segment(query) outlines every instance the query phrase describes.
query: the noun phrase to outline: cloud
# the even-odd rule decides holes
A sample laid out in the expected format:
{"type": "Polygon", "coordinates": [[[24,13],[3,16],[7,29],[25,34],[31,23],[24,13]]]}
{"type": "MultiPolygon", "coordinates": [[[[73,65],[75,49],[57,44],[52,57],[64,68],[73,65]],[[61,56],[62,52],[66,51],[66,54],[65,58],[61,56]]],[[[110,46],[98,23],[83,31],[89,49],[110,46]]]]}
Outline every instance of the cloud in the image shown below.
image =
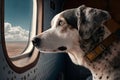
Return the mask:
{"type": "Polygon", "coordinates": [[[6,41],[27,41],[29,37],[29,31],[22,28],[23,27],[17,26],[12,26],[12,24],[7,22],[3,23],[5,24],[5,37],[6,41]]]}

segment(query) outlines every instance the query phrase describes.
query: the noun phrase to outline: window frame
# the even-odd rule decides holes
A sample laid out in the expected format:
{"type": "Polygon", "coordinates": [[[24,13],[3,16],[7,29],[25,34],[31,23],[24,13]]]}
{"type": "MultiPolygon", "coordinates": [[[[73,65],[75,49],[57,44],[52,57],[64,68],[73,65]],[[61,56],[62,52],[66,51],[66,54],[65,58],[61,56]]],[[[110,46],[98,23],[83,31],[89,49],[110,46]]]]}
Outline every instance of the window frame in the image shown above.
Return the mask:
{"type": "Polygon", "coordinates": [[[11,57],[8,56],[8,53],[6,48],[4,30],[4,4],[5,6],[4,1],[6,0],[1,0],[1,10],[0,8],[1,12],[0,10],[1,14],[0,13],[1,17],[1,25],[0,30],[1,28],[1,34],[0,32],[1,36],[1,43],[4,55],[8,64],[14,71],[18,73],[22,73],[28,70],[36,65],[38,61],[40,54],[40,52],[36,50],[37,49],[33,46],[31,41],[34,36],[41,33],[42,32],[43,16],[43,0],[33,0],[33,9],[34,7],[33,11],[31,31],[31,33],[29,33],[30,35],[28,42],[28,44],[25,50],[21,55],[18,55],[11,57]],[[29,62],[25,63],[25,65],[19,66],[17,63],[21,62],[19,61],[24,61],[25,58],[29,59],[29,62]]]}

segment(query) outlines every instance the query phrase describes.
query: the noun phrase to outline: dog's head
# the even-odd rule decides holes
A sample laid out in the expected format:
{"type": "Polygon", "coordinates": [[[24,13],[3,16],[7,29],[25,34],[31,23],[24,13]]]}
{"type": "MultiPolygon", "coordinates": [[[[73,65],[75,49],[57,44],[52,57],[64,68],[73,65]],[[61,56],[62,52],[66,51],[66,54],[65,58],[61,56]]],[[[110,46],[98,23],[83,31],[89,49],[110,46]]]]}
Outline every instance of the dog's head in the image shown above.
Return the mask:
{"type": "Polygon", "coordinates": [[[70,51],[68,50],[72,49],[77,46],[78,48],[78,46],[84,49],[84,50],[89,51],[91,49],[90,47],[97,44],[103,38],[104,32],[103,24],[102,23],[110,18],[110,16],[108,12],[106,11],[94,8],[87,7],[83,5],[79,7],[74,9],[69,9],[62,12],[58,14],[52,19],[51,24],[51,28],[46,31],[45,31],[39,35],[38,34],[35,38],[34,36],[33,42],[32,40],[34,46],[37,47],[40,51],[47,52],[53,52],[70,51]]]}

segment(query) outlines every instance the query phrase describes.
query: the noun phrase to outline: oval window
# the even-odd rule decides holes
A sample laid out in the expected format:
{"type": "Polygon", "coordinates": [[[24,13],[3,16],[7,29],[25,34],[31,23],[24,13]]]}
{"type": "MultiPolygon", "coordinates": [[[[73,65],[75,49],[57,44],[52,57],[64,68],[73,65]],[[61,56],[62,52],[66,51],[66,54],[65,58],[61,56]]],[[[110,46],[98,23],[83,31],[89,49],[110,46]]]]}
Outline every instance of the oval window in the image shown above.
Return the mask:
{"type": "Polygon", "coordinates": [[[23,52],[24,52],[27,47],[29,40],[29,35],[31,27],[32,20],[33,6],[33,0],[5,0],[5,5],[4,12],[5,10],[4,14],[5,12],[4,17],[4,23],[5,27],[4,25],[5,39],[7,52],[9,56],[14,56],[19,54],[23,52]]]}

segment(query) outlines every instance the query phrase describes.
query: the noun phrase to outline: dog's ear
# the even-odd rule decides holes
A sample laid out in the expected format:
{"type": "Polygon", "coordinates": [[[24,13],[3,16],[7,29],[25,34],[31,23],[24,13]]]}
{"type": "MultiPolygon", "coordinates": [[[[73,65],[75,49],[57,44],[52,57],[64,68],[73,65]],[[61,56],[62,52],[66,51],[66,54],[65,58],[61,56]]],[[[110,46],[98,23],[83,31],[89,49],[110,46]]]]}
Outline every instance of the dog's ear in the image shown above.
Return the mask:
{"type": "Polygon", "coordinates": [[[79,33],[81,39],[88,39],[90,36],[91,35],[85,32],[89,32],[86,30],[90,30],[88,28],[90,27],[86,27],[87,23],[86,24],[87,21],[85,12],[86,6],[84,5],[82,5],[77,8],[76,9],[76,14],[75,12],[77,19],[77,26],[79,33]]]}
{"type": "Polygon", "coordinates": [[[107,20],[110,19],[110,14],[106,11],[99,9],[88,7],[84,6],[86,5],[82,5],[76,9],[77,22],[78,30],[80,34],[80,36],[84,39],[88,39],[92,36],[91,35],[98,26],[101,26],[102,23],[107,20]]]}
{"type": "Polygon", "coordinates": [[[94,8],[88,7],[84,6],[86,5],[82,5],[76,9],[76,15],[78,19],[78,29],[79,27],[81,24],[81,23],[84,24],[86,22],[92,22],[98,24],[100,24],[111,18],[110,14],[106,11],[104,10],[94,8]]]}
{"type": "Polygon", "coordinates": [[[77,21],[77,25],[78,29],[79,30],[81,23],[83,20],[83,18],[81,20],[81,17],[86,17],[85,16],[83,13],[83,9],[84,10],[86,6],[84,5],[80,5],[82,6],[79,6],[76,10],[77,21]]]}
{"type": "Polygon", "coordinates": [[[104,10],[99,9],[95,9],[94,13],[93,11],[94,15],[93,13],[93,19],[95,23],[96,21],[96,24],[101,24],[111,18],[110,14],[106,11],[104,10]]]}

